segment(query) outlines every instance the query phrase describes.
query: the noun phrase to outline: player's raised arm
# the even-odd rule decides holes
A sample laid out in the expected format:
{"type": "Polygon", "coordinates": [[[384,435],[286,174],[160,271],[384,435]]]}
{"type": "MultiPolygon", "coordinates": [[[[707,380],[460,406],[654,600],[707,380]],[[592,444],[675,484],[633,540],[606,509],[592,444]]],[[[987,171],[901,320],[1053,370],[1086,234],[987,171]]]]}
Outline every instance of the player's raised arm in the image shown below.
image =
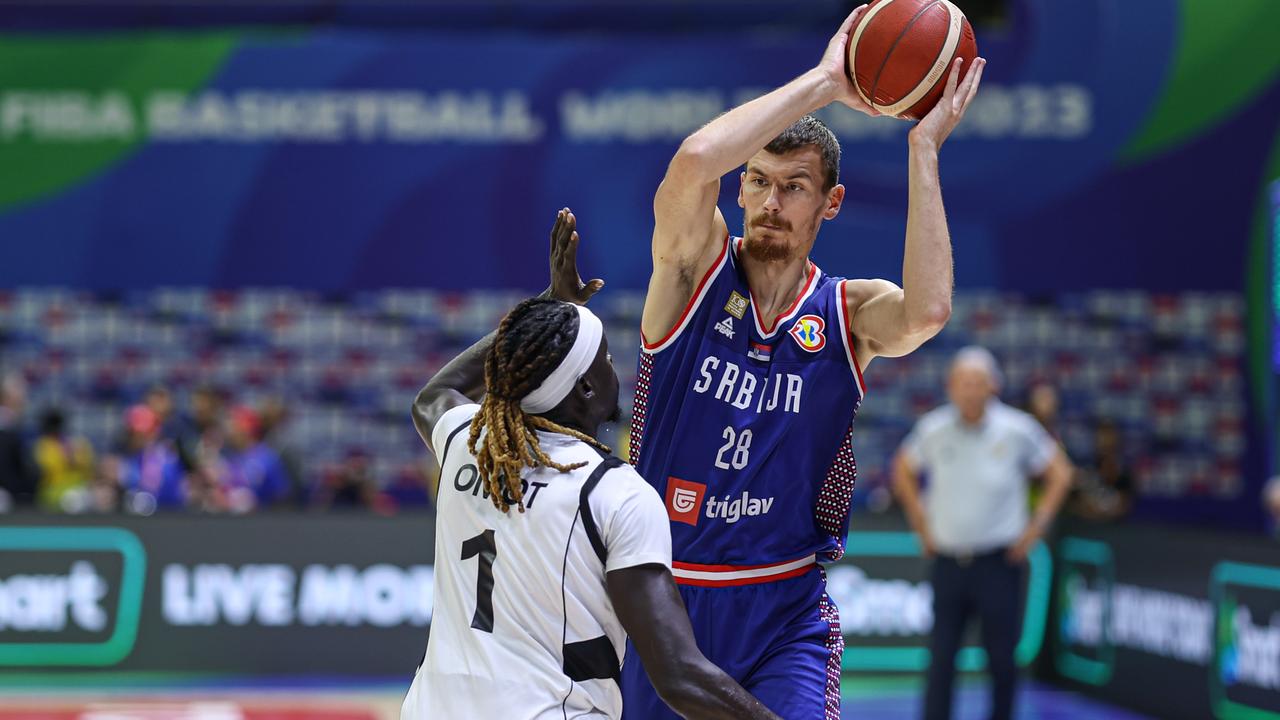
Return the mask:
{"type": "Polygon", "coordinates": [[[860,98],[845,72],[845,54],[850,30],[866,10],[865,4],[849,15],[829,43],[820,64],[783,86],[725,113],[685,139],[671,162],[654,198],[655,227],[652,242],[654,268],[642,320],[642,329],[647,340],[656,341],[675,325],[702,274],[712,265],[727,232],[726,222],[716,206],[721,176],[739,167],[795,121],[817,109],[837,101],[870,115],[878,114],[860,98]]]}
{"type": "MultiPolygon", "coordinates": [[[[445,412],[460,405],[479,402],[485,392],[485,359],[496,335],[496,331],[487,335],[448,363],[418,393],[410,411],[414,424],[424,442],[434,451],[431,437],[436,424],[445,412]]],[[[576,255],[580,239],[576,229],[576,218],[567,207],[559,211],[551,232],[550,263],[550,286],[541,296],[584,305],[604,284],[604,280],[594,279],[586,283],[582,281],[577,268],[576,255]]]]}
{"type": "Polygon", "coordinates": [[[660,564],[647,564],[611,571],[606,575],[608,591],[616,613],[632,641],[654,688],[664,702],[683,717],[713,720],[776,720],[777,716],[703,655],[696,644],[688,615],[669,570],[660,564]]]}
{"type": "Polygon", "coordinates": [[[951,69],[942,99],[909,134],[909,203],[903,266],[903,288],[884,280],[850,281],[847,302],[854,336],[858,339],[858,359],[863,366],[875,356],[900,356],[911,352],[939,332],[949,318],[953,285],[952,251],[938,173],[938,150],[958,123],[978,90],[986,60],[978,57],[962,81],[958,81],[964,61],[958,59],[951,69]]]}

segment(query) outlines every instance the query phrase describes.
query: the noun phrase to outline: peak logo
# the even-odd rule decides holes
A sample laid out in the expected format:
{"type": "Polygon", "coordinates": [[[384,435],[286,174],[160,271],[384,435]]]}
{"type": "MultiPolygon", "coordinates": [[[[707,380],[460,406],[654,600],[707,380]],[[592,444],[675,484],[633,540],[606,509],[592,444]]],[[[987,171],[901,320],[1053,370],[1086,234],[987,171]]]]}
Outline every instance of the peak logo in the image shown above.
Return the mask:
{"type": "Polygon", "coordinates": [[[145,577],[146,553],[135,534],[120,528],[94,527],[0,527],[0,666],[100,666],[116,664],[130,654],[136,641],[145,577]]]}
{"type": "Polygon", "coordinates": [[[674,522],[679,522],[695,526],[699,523],[700,510],[707,488],[706,484],[687,481],[674,477],[669,477],[666,496],[666,503],[670,519],[674,522]]]}

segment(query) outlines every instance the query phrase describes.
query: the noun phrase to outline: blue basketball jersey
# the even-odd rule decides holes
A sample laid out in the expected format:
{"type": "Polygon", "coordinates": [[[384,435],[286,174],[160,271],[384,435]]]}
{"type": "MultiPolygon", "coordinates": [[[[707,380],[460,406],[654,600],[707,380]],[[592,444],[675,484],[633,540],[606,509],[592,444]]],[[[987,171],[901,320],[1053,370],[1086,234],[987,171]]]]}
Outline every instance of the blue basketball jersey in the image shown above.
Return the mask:
{"type": "Polygon", "coordinates": [[[677,324],[668,335],[641,348],[630,451],[631,463],[665,500],[671,522],[674,559],[679,563],[751,565],[781,562],[816,553],[821,559],[834,560],[842,556],[856,471],[850,433],[864,390],[844,303],[845,279],[827,276],[811,262],[804,289],[789,309],[775,319],[759,318],[740,260],[742,240],[728,237],[718,259],[702,280],[677,324]]]}

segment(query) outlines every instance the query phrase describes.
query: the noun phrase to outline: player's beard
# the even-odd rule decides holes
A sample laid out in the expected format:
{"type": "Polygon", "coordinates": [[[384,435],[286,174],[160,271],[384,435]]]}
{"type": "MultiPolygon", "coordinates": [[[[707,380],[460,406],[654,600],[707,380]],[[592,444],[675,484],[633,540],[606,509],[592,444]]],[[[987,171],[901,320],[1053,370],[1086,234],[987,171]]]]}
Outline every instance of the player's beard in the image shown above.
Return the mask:
{"type": "Polygon", "coordinates": [[[764,263],[786,263],[792,260],[801,252],[807,252],[816,236],[823,215],[819,211],[806,225],[801,233],[794,233],[792,223],[776,216],[767,214],[760,214],[748,224],[744,219],[743,245],[747,253],[753,260],[764,263]],[[794,246],[776,237],[764,238],[762,234],[786,235],[808,238],[808,245],[794,246]],[[761,227],[765,224],[776,225],[778,229],[761,227]]]}
{"type": "Polygon", "coordinates": [[[793,252],[792,248],[780,239],[763,237],[761,233],[771,233],[786,234],[791,232],[792,226],[789,222],[773,216],[761,215],[745,225],[743,245],[747,253],[753,260],[763,263],[769,263],[773,262],[784,263],[791,259],[793,252]],[[766,223],[780,226],[776,229],[760,227],[766,223]]]}

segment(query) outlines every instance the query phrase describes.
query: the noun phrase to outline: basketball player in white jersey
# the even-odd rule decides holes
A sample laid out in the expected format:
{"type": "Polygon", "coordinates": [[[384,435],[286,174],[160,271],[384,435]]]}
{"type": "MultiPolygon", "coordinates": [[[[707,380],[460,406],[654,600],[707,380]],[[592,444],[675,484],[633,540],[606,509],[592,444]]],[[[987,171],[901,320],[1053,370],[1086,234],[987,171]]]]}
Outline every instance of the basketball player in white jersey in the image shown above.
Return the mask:
{"type": "Polygon", "coordinates": [[[593,437],[600,423],[618,413],[618,383],[600,321],[583,305],[604,283],[582,284],[576,268],[577,236],[573,214],[561,210],[552,233],[552,286],[543,296],[524,301],[505,317],[497,330],[449,363],[420,392],[412,410],[416,428],[441,462],[437,501],[434,613],[426,654],[403,704],[402,718],[483,719],[620,718],[623,704],[617,680],[629,633],[661,698],[677,712],[689,718],[777,718],[700,653],[670,572],[671,544],[666,511],[655,490],[593,437]]]}

